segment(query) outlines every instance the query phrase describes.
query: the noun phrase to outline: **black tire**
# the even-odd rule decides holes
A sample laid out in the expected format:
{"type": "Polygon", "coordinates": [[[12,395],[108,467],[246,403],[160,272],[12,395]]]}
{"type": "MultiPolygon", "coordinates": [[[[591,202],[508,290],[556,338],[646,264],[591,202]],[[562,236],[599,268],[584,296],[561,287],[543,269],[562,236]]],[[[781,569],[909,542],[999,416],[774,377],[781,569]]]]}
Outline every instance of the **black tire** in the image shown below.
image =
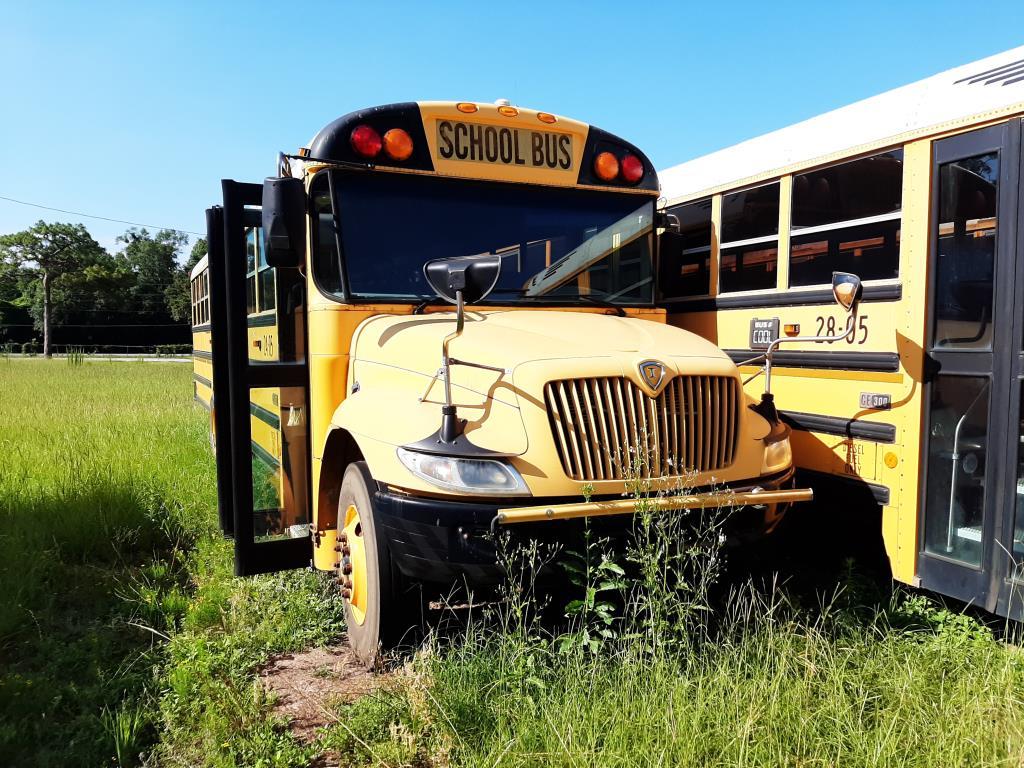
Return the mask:
{"type": "MultiPolygon", "coordinates": [[[[377,667],[381,651],[388,651],[403,643],[413,643],[422,622],[422,615],[419,586],[405,579],[393,562],[389,548],[383,536],[378,536],[375,520],[376,508],[374,504],[372,490],[375,484],[365,462],[353,462],[346,470],[340,491],[338,512],[339,528],[344,525],[346,512],[351,503],[358,511],[366,563],[366,605],[363,623],[358,623],[349,599],[344,600],[348,642],[355,656],[368,668],[377,667]]],[[[343,583],[347,576],[339,572],[339,583],[343,583]]]]}

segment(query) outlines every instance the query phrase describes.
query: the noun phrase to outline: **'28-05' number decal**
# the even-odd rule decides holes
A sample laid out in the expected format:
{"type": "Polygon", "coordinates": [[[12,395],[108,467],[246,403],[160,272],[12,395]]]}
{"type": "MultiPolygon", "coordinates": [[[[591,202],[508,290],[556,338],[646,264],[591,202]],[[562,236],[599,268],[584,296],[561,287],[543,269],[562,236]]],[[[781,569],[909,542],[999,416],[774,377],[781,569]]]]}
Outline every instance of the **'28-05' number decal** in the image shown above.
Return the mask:
{"type": "MultiPolygon", "coordinates": [[[[868,337],[867,316],[863,315],[858,318],[856,330],[845,339],[848,344],[864,344],[868,337]]],[[[821,336],[834,336],[838,335],[836,318],[832,316],[827,317],[817,316],[817,328],[816,335],[821,336]]],[[[854,321],[854,317],[847,317],[846,329],[848,332],[854,321]]]]}

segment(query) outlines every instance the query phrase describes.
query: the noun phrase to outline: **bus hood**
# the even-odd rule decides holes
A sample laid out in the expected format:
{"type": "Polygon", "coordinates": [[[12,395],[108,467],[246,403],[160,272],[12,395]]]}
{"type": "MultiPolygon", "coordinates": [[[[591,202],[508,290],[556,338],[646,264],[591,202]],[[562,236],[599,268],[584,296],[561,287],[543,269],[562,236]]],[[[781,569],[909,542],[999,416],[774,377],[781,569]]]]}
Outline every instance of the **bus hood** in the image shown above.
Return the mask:
{"type": "MultiPolygon", "coordinates": [[[[606,368],[606,375],[626,375],[647,359],[665,362],[668,376],[690,370],[736,371],[728,357],[710,342],[687,331],[660,322],[584,311],[532,310],[497,310],[493,311],[467,311],[464,333],[450,342],[449,353],[454,359],[486,368],[457,365],[452,372],[453,393],[466,390],[518,407],[516,371],[526,364],[538,363],[546,370],[559,372],[557,378],[572,378],[577,367],[573,360],[589,359],[588,368],[606,368]]],[[[374,316],[363,323],[353,339],[351,375],[354,383],[359,381],[361,367],[374,364],[435,377],[441,365],[443,339],[455,331],[455,312],[411,316],[374,316]]],[[[443,395],[443,381],[436,379],[430,399],[443,395]]],[[[535,399],[541,392],[519,392],[535,399]]]]}

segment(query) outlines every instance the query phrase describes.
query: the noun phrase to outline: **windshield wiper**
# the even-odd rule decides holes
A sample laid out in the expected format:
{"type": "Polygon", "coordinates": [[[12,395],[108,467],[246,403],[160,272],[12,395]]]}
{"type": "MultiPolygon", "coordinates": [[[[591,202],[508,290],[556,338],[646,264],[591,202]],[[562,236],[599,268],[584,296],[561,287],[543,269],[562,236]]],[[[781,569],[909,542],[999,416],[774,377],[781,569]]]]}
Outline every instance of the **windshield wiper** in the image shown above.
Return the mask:
{"type": "Polygon", "coordinates": [[[588,294],[580,294],[577,298],[595,305],[615,310],[617,315],[620,317],[626,317],[626,312],[621,306],[612,302],[598,298],[588,294]]]}

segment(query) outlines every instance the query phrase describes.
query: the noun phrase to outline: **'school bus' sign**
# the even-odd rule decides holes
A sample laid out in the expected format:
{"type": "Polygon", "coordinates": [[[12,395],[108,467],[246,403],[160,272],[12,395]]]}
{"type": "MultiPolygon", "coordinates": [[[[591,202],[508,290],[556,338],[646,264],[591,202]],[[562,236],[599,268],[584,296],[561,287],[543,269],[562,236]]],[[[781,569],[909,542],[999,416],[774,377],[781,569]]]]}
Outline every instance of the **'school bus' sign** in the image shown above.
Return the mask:
{"type": "Polygon", "coordinates": [[[574,167],[572,136],[568,134],[519,128],[492,126],[448,120],[441,120],[436,122],[438,154],[444,159],[530,167],[570,170],[574,167]]]}

